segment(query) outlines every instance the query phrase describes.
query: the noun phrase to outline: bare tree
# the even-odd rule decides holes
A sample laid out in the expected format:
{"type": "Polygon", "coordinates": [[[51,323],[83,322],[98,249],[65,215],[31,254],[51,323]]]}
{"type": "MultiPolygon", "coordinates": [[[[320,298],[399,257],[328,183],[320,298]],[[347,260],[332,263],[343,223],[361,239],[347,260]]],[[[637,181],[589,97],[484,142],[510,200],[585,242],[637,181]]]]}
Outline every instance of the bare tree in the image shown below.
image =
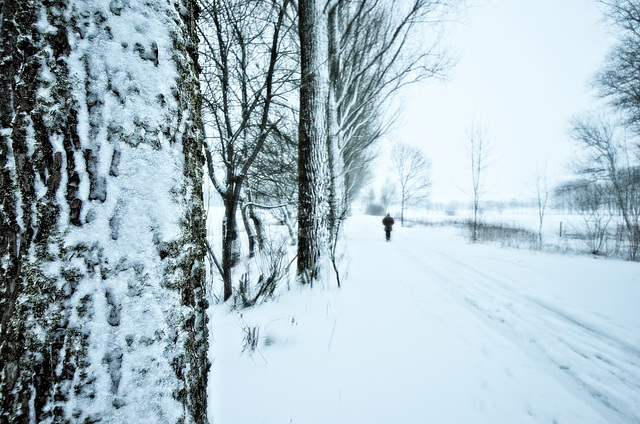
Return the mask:
{"type": "MultiPolygon", "coordinates": [[[[236,216],[248,175],[266,140],[276,124],[272,119],[274,100],[290,82],[292,71],[279,65],[282,61],[283,40],[289,28],[286,21],[289,0],[261,2],[210,0],[203,3],[203,19],[199,26],[202,37],[202,58],[205,112],[213,134],[206,150],[210,178],[223,200],[225,208],[222,249],[222,267],[224,286],[224,300],[228,300],[232,293],[231,270],[240,257],[238,226],[236,216]],[[216,164],[224,171],[223,179],[219,182],[216,174],[216,164]],[[213,153],[218,154],[215,162],[213,153]]],[[[252,211],[250,206],[243,211],[252,211]]]]}
{"type": "Polygon", "coordinates": [[[589,114],[572,119],[571,137],[578,142],[583,150],[583,155],[577,165],[578,173],[585,176],[594,181],[604,181],[609,183],[618,208],[623,220],[624,229],[629,243],[629,250],[628,255],[631,260],[637,260],[640,253],[640,168],[637,158],[631,153],[625,135],[620,133],[621,127],[604,116],[596,114],[589,114]]]}
{"type": "Polygon", "coordinates": [[[416,206],[424,203],[428,198],[430,192],[431,182],[431,164],[429,160],[425,158],[420,149],[404,144],[395,144],[392,150],[391,157],[393,170],[399,186],[400,192],[399,194],[401,207],[401,225],[404,225],[404,212],[407,207],[416,206]]]}
{"type": "Polygon", "coordinates": [[[582,240],[586,243],[592,254],[599,254],[605,245],[607,237],[609,225],[615,212],[610,198],[610,186],[602,183],[586,180],[577,186],[574,194],[578,211],[583,219],[584,229],[581,233],[582,240]]]}
{"type": "MultiPolygon", "coordinates": [[[[343,175],[344,173],[344,197],[341,208],[348,211],[352,202],[363,188],[372,181],[374,165],[378,154],[378,150],[372,146],[359,146],[358,143],[349,143],[344,146],[341,153],[344,164],[343,175]]],[[[363,126],[362,131],[355,135],[354,138],[369,140],[375,142],[379,134],[373,134],[368,127],[363,126]]]]}
{"type": "Polygon", "coordinates": [[[637,0],[599,0],[605,7],[605,15],[615,27],[615,32],[618,36],[618,42],[611,48],[603,66],[594,79],[595,86],[599,89],[601,96],[609,99],[614,109],[625,114],[626,122],[635,128],[636,132],[640,130],[640,9],[637,0]]]}
{"type": "Polygon", "coordinates": [[[542,249],[543,240],[542,235],[542,228],[547,206],[550,190],[547,174],[546,164],[543,170],[536,166],[535,181],[536,200],[537,202],[539,223],[538,236],[538,248],[542,249]]]}
{"type": "Polygon", "coordinates": [[[470,162],[470,167],[472,184],[473,214],[471,241],[477,242],[479,221],[480,201],[485,189],[484,182],[485,172],[489,162],[492,152],[490,140],[480,121],[474,120],[467,131],[467,151],[470,162]]]}
{"type": "Polygon", "coordinates": [[[391,178],[387,178],[381,189],[380,196],[380,203],[384,210],[388,211],[389,206],[394,202],[397,196],[397,185],[393,182],[391,178]]]}
{"type": "Polygon", "coordinates": [[[207,423],[208,332],[204,281],[205,223],[202,195],[202,135],[195,26],[198,8],[194,1],[150,2],[39,1],[2,0],[0,19],[0,126],[0,423],[57,422],[134,422],[207,423]]]}
{"type": "Polygon", "coordinates": [[[298,171],[297,167],[298,143],[295,134],[294,116],[289,119],[281,119],[279,124],[270,135],[250,172],[249,181],[253,195],[253,200],[264,210],[268,212],[287,227],[292,245],[296,243],[295,225],[298,194],[298,171]]]}

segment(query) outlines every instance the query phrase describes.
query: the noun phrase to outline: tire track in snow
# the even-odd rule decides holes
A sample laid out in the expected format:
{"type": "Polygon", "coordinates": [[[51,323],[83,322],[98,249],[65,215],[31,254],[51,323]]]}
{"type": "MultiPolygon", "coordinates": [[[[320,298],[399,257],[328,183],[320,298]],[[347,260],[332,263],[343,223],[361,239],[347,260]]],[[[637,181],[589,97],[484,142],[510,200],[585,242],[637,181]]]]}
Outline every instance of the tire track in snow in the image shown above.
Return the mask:
{"type": "Polygon", "coordinates": [[[435,276],[437,282],[441,283],[462,299],[489,325],[515,342],[530,355],[543,358],[555,366],[557,378],[602,405],[603,412],[612,411],[617,418],[632,423],[640,422],[640,353],[637,348],[602,331],[539,299],[518,293],[514,284],[516,276],[499,272],[499,266],[487,271],[431,248],[425,248],[423,255],[407,251],[403,253],[419,264],[428,272],[435,276]],[[439,259],[430,261],[424,260],[435,256],[439,259]],[[451,275],[459,277],[454,280],[451,275]]]}

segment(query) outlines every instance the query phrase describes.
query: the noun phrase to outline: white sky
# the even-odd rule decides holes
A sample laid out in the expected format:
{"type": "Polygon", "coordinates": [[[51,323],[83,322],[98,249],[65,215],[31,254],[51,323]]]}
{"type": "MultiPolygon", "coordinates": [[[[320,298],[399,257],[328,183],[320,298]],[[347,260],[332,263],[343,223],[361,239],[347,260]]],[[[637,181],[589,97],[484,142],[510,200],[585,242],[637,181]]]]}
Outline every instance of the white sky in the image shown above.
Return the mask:
{"type": "Polygon", "coordinates": [[[447,30],[448,43],[457,55],[459,61],[446,83],[430,81],[419,86],[411,86],[404,95],[402,113],[389,137],[390,141],[401,141],[421,147],[433,164],[433,179],[432,201],[442,202],[468,199],[471,179],[465,147],[465,132],[474,118],[479,116],[495,150],[492,166],[487,169],[485,199],[529,198],[534,196],[533,182],[537,164],[543,169],[546,162],[550,179],[558,179],[566,170],[566,165],[574,147],[567,134],[571,117],[593,107],[597,99],[587,83],[600,66],[613,40],[603,22],[600,6],[592,0],[476,0],[468,10],[468,18],[463,22],[450,24],[447,30]]]}

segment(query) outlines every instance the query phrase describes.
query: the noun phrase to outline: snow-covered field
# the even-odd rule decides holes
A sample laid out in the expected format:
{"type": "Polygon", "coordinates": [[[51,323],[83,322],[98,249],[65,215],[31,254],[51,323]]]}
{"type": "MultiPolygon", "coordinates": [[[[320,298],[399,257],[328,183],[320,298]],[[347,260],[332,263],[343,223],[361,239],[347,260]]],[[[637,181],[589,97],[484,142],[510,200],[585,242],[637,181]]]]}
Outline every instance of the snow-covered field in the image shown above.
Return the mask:
{"type": "Polygon", "coordinates": [[[216,424],[351,423],[640,423],[640,263],[508,249],[490,245],[468,244],[458,229],[448,227],[404,228],[395,225],[391,242],[386,244],[379,217],[355,216],[347,220],[348,276],[342,287],[293,287],[276,300],[254,308],[234,312],[221,303],[211,308],[211,330],[210,419],[216,424]],[[257,336],[257,348],[253,352],[246,344],[249,329],[257,336]]]}

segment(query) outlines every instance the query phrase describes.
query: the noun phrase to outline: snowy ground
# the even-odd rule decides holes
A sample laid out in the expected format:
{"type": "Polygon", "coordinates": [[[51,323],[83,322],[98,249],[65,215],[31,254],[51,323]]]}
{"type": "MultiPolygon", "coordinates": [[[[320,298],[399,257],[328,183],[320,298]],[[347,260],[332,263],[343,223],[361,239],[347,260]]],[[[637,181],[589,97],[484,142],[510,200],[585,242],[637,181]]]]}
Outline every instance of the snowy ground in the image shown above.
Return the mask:
{"type": "Polygon", "coordinates": [[[349,219],[345,233],[349,241],[349,275],[342,287],[293,288],[275,302],[233,313],[224,304],[212,307],[212,372],[210,376],[210,419],[216,424],[311,423],[640,423],[640,264],[582,256],[555,255],[466,243],[457,228],[401,228],[395,225],[391,243],[385,243],[380,218],[357,216],[349,219]],[[245,347],[248,328],[260,332],[256,351],[245,347]]]}

